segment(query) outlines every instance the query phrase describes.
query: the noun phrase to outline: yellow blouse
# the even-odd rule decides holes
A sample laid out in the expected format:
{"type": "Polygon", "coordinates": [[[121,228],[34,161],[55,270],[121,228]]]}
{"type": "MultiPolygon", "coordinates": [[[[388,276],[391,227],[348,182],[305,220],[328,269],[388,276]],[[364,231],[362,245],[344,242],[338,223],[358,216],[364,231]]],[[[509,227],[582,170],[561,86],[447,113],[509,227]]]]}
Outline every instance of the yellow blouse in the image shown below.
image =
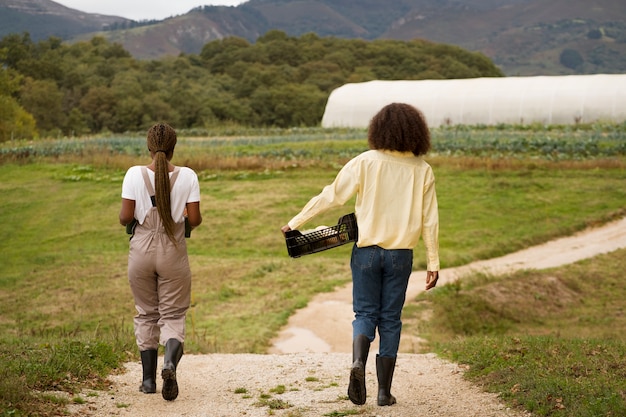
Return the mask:
{"type": "Polygon", "coordinates": [[[385,249],[413,249],[417,244],[421,235],[425,245],[427,256],[427,266],[429,271],[438,271],[440,267],[438,251],[438,208],[435,187],[435,178],[431,166],[420,157],[417,157],[410,152],[405,153],[391,151],[369,150],[353,158],[341,169],[332,183],[324,188],[320,194],[312,198],[288,224],[291,229],[297,229],[317,215],[335,207],[341,206],[356,194],[355,212],[358,226],[357,247],[377,245],[385,249]]]}

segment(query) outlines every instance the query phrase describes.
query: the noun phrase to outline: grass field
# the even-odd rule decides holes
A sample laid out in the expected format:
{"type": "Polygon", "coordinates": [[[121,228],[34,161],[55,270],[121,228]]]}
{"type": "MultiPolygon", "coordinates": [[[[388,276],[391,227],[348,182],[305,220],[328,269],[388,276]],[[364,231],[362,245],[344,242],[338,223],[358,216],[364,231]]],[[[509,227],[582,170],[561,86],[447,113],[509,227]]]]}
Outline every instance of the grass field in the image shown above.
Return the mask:
{"type": "MultiPolygon", "coordinates": [[[[148,164],[143,137],[113,137],[52,140],[33,143],[10,143],[0,146],[1,201],[0,206],[0,356],[6,365],[0,371],[0,411],[5,415],[49,415],[64,407],[53,397],[33,396],[34,391],[66,390],[74,392],[87,384],[96,386],[119,362],[137,355],[132,329],[133,304],[126,276],[128,237],[117,221],[123,173],[131,164],[148,164]]],[[[280,229],[307,201],[333,179],[341,164],[368,147],[363,131],[224,131],[207,137],[181,135],[173,162],[197,170],[201,183],[203,223],[188,241],[193,277],[192,307],[188,314],[188,352],[265,352],[271,339],[296,309],[304,307],[314,294],[331,290],[349,281],[349,246],[294,260],[288,257],[280,229]]],[[[625,215],[626,211],[625,126],[593,126],[579,129],[509,129],[443,130],[434,133],[435,150],[427,159],[435,169],[440,210],[440,255],[443,268],[501,255],[625,215]]],[[[600,345],[606,362],[593,368],[605,379],[589,382],[601,382],[612,405],[607,411],[585,411],[583,394],[572,391],[577,403],[563,393],[550,394],[561,402],[534,399],[530,394],[544,395],[545,388],[522,384],[510,400],[541,415],[618,415],[624,409],[623,327],[624,287],[621,283],[624,252],[548,272],[521,273],[504,279],[505,283],[533,281],[540,288],[544,276],[558,275],[566,287],[578,294],[578,302],[558,307],[548,296],[538,305],[533,292],[509,309],[498,308],[479,296],[481,285],[500,285],[501,277],[478,278],[461,287],[449,286],[406,306],[407,322],[432,308],[449,317],[439,323],[419,322],[405,330],[428,336],[432,349],[445,356],[472,364],[473,376],[499,392],[512,392],[507,380],[520,380],[523,367],[497,369],[491,355],[538,355],[537,364],[551,355],[540,349],[545,344],[584,365],[584,358],[599,360],[592,347],[600,345]],[[592,272],[605,286],[587,286],[584,276],[592,272]],[[465,317],[462,327],[450,326],[465,317]]],[[[352,209],[349,205],[321,216],[311,226],[333,224],[352,209]]],[[[416,249],[416,268],[423,268],[425,261],[421,246],[416,249]]],[[[563,369],[554,365],[555,385],[563,369]]]]}

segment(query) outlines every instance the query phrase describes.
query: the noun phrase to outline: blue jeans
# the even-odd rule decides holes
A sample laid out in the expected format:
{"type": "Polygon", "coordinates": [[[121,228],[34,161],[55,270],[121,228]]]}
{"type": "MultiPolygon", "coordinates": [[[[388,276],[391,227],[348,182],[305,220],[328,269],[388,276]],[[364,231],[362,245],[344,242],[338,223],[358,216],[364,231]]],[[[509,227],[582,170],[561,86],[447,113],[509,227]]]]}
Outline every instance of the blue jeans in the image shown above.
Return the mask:
{"type": "Polygon", "coordinates": [[[387,250],[377,246],[372,246],[360,248],[354,245],[351,258],[351,265],[353,285],[353,308],[355,315],[353,323],[353,338],[360,334],[364,335],[369,338],[370,342],[374,340],[377,327],[380,339],[379,348],[379,356],[396,357],[398,351],[402,326],[401,315],[406,296],[406,292],[410,275],[412,271],[413,253],[412,249],[405,249],[387,250]]]}

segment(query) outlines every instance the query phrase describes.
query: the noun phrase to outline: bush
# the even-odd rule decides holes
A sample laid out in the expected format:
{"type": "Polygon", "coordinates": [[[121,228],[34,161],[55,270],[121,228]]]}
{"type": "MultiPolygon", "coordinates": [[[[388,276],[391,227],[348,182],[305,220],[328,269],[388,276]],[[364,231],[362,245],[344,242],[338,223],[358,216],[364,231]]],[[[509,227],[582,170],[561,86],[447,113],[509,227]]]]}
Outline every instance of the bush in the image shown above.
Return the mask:
{"type": "Polygon", "coordinates": [[[573,49],[564,49],[560,56],[560,63],[564,66],[571,69],[575,70],[579,68],[583,64],[584,60],[580,53],[573,49]]]}

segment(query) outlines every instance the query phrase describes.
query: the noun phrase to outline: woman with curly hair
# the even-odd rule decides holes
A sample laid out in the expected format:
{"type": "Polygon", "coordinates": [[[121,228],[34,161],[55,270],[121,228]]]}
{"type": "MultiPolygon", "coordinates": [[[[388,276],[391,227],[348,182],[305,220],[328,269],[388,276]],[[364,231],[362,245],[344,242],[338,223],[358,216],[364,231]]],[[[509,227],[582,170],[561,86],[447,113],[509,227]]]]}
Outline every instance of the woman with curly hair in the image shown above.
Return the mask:
{"type": "Polygon", "coordinates": [[[185,223],[193,228],[201,224],[199,183],[196,173],[188,167],[177,167],[171,163],[177,139],[175,130],[167,124],[157,123],[148,130],[147,145],[152,161],[148,166],[131,166],[124,178],[122,188],[122,205],[118,219],[123,226],[133,225],[128,262],[128,277],[137,312],[134,321],[136,342],[140,351],[143,371],[143,380],[139,390],[145,393],[155,393],[158,350],[160,344],[166,346],[162,374],[163,383],[162,392],[163,398],[170,401],[178,397],[178,386],[176,378],[176,368],[183,354],[186,313],[190,305],[191,289],[191,275],[185,238],[185,223]]]}
{"type": "Polygon", "coordinates": [[[355,212],[358,228],[358,237],[352,251],[351,264],[353,291],[353,358],[348,387],[348,396],[353,403],[361,405],[366,402],[365,369],[370,346],[377,330],[380,338],[376,364],[378,384],[377,405],[382,406],[395,405],[396,399],[390,392],[400,339],[402,323],[401,316],[413,263],[413,250],[421,236],[425,245],[427,258],[426,291],[437,284],[439,267],[438,244],[438,210],[434,175],[431,167],[423,158],[431,146],[429,129],[422,113],[413,106],[402,103],[393,103],[384,107],[371,119],[368,130],[369,150],[353,158],[340,170],[332,184],[327,186],[281,229],[283,233],[298,228],[316,216],[332,208],[341,206],[356,194],[355,212]]]}

